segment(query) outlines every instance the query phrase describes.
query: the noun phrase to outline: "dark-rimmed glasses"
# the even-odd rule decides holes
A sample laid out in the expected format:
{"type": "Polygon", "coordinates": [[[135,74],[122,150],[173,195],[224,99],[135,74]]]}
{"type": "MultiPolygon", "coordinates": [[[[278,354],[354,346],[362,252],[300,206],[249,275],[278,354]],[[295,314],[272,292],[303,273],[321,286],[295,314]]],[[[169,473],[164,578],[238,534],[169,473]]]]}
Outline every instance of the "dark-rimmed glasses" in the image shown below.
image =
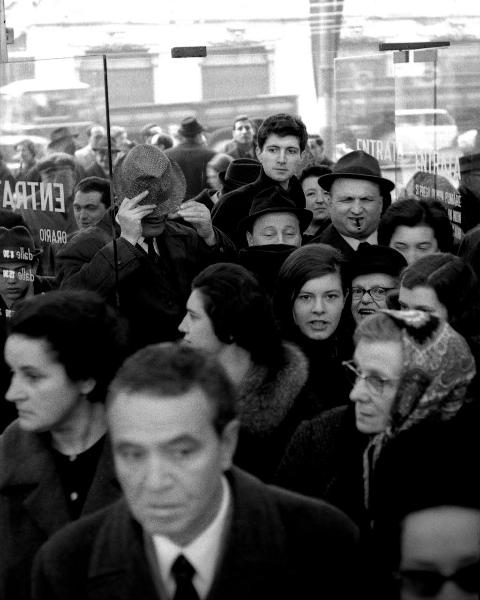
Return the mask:
{"type": "Polygon", "coordinates": [[[352,299],[355,301],[361,301],[366,292],[368,293],[372,299],[376,302],[381,302],[385,300],[388,291],[395,289],[394,287],[375,286],[368,289],[358,286],[354,286],[352,289],[352,299]]]}

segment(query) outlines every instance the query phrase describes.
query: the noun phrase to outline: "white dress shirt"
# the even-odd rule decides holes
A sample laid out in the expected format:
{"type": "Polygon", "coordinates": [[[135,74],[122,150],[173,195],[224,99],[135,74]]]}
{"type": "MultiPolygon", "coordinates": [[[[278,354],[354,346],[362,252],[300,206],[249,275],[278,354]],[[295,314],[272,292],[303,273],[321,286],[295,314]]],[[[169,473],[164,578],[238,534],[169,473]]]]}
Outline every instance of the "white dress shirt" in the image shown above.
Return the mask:
{"type": "Polygon", "coordinates": [[[226,478],[222,477],[222,499],[218,513],[208,527],[195,539],[188,545],[184,547],[179,546],[166,537],[157,535],[153,536],[153,541],[162,580],[169,596],[173,598],[176,588],[175,581],[171,573],[171,568],[178,555],[182,554],[189,561],[196,571],[192,582],[200,598],[205,598],[213,582],[222,542],[231,500],[231,493],[226,478]]]}
{"type": "Polygon", "coordinates": [[[377,231],[374,231],[367,239],[361,240],[347,236],[341,234],[344,240],[356,251],[361,243],[366,242],[373,245],[378,245],[377,231]]]}

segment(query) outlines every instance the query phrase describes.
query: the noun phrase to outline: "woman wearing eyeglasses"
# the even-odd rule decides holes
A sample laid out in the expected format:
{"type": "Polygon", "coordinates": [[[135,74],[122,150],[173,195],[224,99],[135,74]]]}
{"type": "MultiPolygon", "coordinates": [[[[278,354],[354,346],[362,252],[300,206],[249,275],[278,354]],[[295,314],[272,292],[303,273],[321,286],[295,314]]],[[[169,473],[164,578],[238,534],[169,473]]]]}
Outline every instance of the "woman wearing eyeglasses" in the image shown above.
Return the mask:
{"type": "Polygon", "coordinates": [[[393,249],[385,246],[379,246],[361,243],[350,262],[350,271],[352,279],[351,302],[352,315],[356,325],[365,317],[388,307],[387,300],[398,291],[400,274],[407,265],[407,261],[400,253],[393,249]]]}
{"type": "Polygon", "coordinates": [[[374,512],[374,498],[372,494],[376,463],[384,448],[407,430],[426,420],[447,420],[454,417],[465,401],[467,388],[475,373],[474,359],[465,340],[446,323],[429,314],[419,311],[382,311],[362,320],[355,331],[355,349],[353,361],[346,364],[347,371],[353,375],[354,384],[350,394],[351,406],[333,409],[309,422],[303,423],[295,432],[277,473],[277,483],[304,494],[326,499],[346,512],[362,526],[368,528],[374,512]]]}

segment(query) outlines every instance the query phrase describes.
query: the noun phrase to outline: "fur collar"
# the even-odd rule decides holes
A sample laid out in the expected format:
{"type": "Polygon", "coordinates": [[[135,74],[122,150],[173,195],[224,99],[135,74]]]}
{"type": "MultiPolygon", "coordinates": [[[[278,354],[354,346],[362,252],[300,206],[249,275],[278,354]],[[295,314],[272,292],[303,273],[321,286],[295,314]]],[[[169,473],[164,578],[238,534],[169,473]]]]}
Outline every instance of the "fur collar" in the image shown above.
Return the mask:
{"type": "Polygon", "coordinates": [[[279,426],[292,408],[297,397],[305,385],[308,377],[308,361],[302,351],[295,344],[284,342],[285,364],[273,377],[267,378],[267,368],[260,365],[254,365],[247,374],[245,380],[240,387],[238,399],[238,408],[241,424],[247,429],[256,433],[267,433],[279,426]]]}

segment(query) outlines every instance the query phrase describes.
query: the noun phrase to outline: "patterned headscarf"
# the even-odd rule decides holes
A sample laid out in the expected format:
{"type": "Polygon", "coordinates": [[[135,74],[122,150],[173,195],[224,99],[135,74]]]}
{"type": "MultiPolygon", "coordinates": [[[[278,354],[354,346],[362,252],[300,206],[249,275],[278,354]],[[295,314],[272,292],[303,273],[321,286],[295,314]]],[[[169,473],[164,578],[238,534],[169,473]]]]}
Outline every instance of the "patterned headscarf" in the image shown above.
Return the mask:
{"type": "Polygon", "coordinates": [[[391,409],[389,426],[386,431],[378,434],[372,438],[364,454],[365,501],[368,508],[369,475],[384,445],[400,433],[423,421],[432,420],[446,421],[454,417],[467,399],[466,394],[468,386],[476,374],[475,361],[467,343],[449,324],[426,312],[414,310],[406,311],[383,310],[392,319],[401,330],[403,351],[403,366],[401,378],[391,409]]]}

